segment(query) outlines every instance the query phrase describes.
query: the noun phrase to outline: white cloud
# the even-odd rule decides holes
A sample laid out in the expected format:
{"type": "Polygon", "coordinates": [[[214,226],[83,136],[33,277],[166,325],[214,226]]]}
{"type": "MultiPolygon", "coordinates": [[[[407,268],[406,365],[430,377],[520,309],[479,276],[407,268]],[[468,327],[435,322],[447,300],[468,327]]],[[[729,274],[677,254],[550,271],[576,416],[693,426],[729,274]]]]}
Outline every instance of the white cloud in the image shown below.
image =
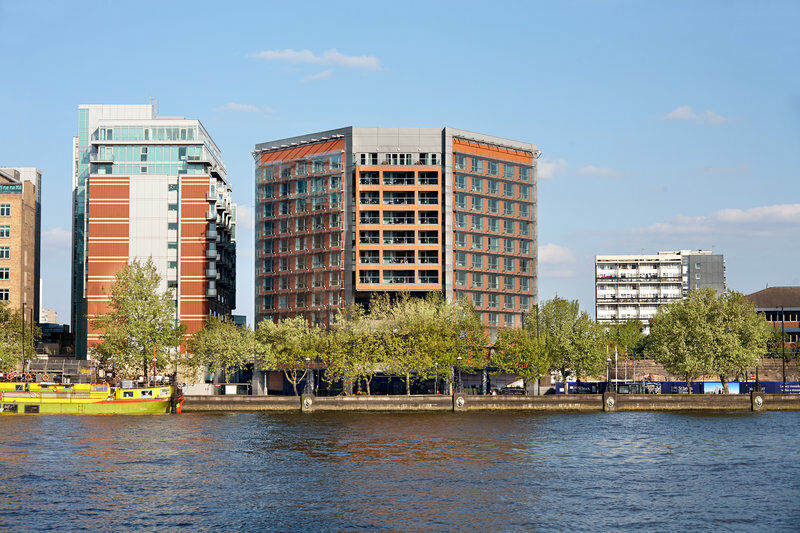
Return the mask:
{"type": "Polygon", "coordinates": [[[238,205],[236,211],[237,219],[237,223],[241,228],[248,229],[254,229],[254,209],[248,206],[242,205],[238,205]]]}
{"type": "Polygon", "coordinates": [[[720,115],[709,110],[706,110],[701,113],[695,113],[690,105],[683,105],[677,107],[672,111],[661,118],[665,120],[685,120],[711,124],[720,124],[728,121],[728,119],[720,115]]]}
{"type": "Polygon", "coordinates": [[[538,166],[537,177],[540,179],[552,179],[557,174],[563,173],[567,169],[568,165],[564,159],[548,160],[544,159],[538,162],[538,166]]]}
{"type": "Polygon", "coordinates": [[[65,250],[71,248],[72,233],[61,228],[54,228],[49,230],[44,231],[42,238],[42,244],[45,249],[54,250],[65,250]]]}
{"type": "Polygon", "coordinates": [[[333,76],[334,72],[330,69],[326,69],[318,73],[306,76],[303,79],[304,82],[311,82],[329,78],[333,76]]]}
{"type": "Polygon", "coordinates": [[[800,204],[778,204],[769,206],[760,206],[742,210],[735,208],[719,210],[707,216],[702,215],[698,216],[679,215],[666,221],[656,223],[646,227],[633,230],[634,233],[647,234],[672,234],[676,235],[703,234],[718,234],[727,233],[741,235],[774,235],[777,230],[790,231],[797,231],[796,227],[790,229],[791,226],[800,226],[800,204]]]}
{"type": "Polygon", "coordinates": [[[217,110],[224,111],[242,112],[251,113],[259,113],[261,112],[270,113],[274,111],[271,108],[267,107],[258,107],[254,105],[231,102],[217,108],[217,110]]]}
{"type": "Polygon", "coordinates": [[[334,49],[329,49],[318,55],[309,50],[301,50],[285,49],[283,50],[267,50],[252,54],[249,54],[249,57],[274,61],[282,61],[290,63],[301,63],[334,66],[372,70],[377,70],[381,68],[380,62],[375,56],[371,55],[351,56],[343,54],[334,49]]]}
{"type": "Polygon", "coordinates": [[[618,178],[622,176],[622,172],[611,168],[605,167],[600,167],[593,165],[588,165],[578,170],[578,174],[592,176],[596,176],[610,178],[618,178]]]}
{"type": "Polygon", "coordinates": [[[539,262],[542,264],[556,264],[571,263],[575,261],[574,253],[569,248],[552,243],[549,243],[542,246],[539,246],[538,251],[539,262]]]}

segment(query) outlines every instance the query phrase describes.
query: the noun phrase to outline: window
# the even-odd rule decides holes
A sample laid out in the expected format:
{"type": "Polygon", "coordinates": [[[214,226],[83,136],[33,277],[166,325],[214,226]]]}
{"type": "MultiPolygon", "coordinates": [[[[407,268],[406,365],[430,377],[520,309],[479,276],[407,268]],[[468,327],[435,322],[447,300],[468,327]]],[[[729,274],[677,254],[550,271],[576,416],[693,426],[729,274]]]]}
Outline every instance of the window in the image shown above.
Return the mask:
{"type": "Polygon", "coordinates": [[[514,303],[514,299],[515,299],[513,295],[505,295],[504,298],[504,308],[507,309],[512,309],[515,307],[514,303]]]}
{"type": "Polygon", "coordinates": [[[301,289],[306,288],[306,276],[302,274],[300,275],[296,275],[295,278],[295,289],[301,289]]]}
{"type": "Polygon", "coordinates": [[[299,237],[295,238],[295,251],[299,251],[307,249],[306,248],[306,242],[305,237],[299,237]]]}
{"type": "Polygon", "coordinates": [[[9,289],[0,289],[0,301],[8,301],[9,299],[9,289]]]}
{"type": "Polygon", "coordinates": [[[491,255],[489,256],[488,257],[488,268],[491,270],[498,270],[499,268],[499,260],[498,256],[495,256],[491,255]]]}
{"type": "Polygon", "coordinates": [[[11,205],[9,204],[0,204],[0,216],[5,217],[7,217],[11,215],[11,205]]]}
{"type": "Polygon", "coordinates": [[[510,327],[514,327],[516,322],[516,315],[508,313],[506,313],[504,318],[505,322],[504,321],[505,326],[510,327]]]}
{"type": "Polygon", "coordinates": [[[419,185],[438,185],[438,172],[419,172],[419,185]]]}
{"type": "Polygon", "coordinates": [[[519,214],[520,218],[529,218],[530,216],[530,208],[529,204],[521,203],[519,205],[519,214]]]}
{"type": "Polygon", "coordinates": [[[529,273],[530,263],[530,261],[526,259],[520,259],[520,272],[523,273],[529,273]]]}
{"type": "Polygon", "coordinates": [[[477,273],[473,273],[472,276],[472,286],[480,288],[483,287],[483,274],[477,273]]]}
{"type": "Polygon", "coordinates": [[[489,274],[487,277],[488,281],[487,285],[489,289],[498,289],[499,287],[499,276],[495,274],[489,274]]]}
{"type": "Polygon", "coordinates": [[[359,242],[363,244],[379,244],[379,231],[360,231],[360,235],[359,242]]]}
{"type": "Polygon", "coordinates": [[[487,169],[488,173],[489,174],[494,176],[498,175],[498,163],[495,161],[488,161],[487,169]]]}
{"type": "Polygon", "coordinates": [[[324,172],[324,160],[320,159],[315,159],[312,164],[312,171],[315,175],[316,174],[324,172]]]}
{"type": "Polygon", "coordinates": [[[329,227],[334,228],[336,228],[340,226],[341,222],[341,218],[340,213],[333,213],[329,215],[329,227]]]}
{"type": "Polygon", "coordinates": [[[339,169],[341,168],[341,155],[334,155],[329,158],[329,168],[330,170],[339,169]]]}
{"type": "Polygon", "coordinates": [[[299,161],[295,163],[295,174],[299,176],[306,175],[307,173],[307,163],[304,161],[299,161]]]}
{"type": "Polygon", "coordinates": [[[284,309],[288,308],[288,295],[280,295],[278,298],[278,308],[280,309],[284,309]]]}
{"type": "MultiPolygon", "coordinates": [[[[530,232],[530,223],[521,220],[520,225],[520,234],[524,236],[529,236],[530,232]]],[[[512,229],[513,231],[513,227],[512,225],[512,229]]]]}
{"type": "Polygon", "coordinates": [[[426,225],[438,224],[438,211],[420,211],[419,214],[419,224],[426,225]]]}
{"type": "Polygon", "coordinates": [[[483,236],[474,234],[472,236],[472,248],[475,249],[482,249],[483,247],[483,236]]]}
{"type": "MultiPolygon", "coordinates": [[[[295,231],[306,231],[307,226],[305,217],[302,217],[295,219],[295,231]]],[[[282,233],[288,232],[288,221],[281,221],[280,228],[282,233]]]]}
{"type": "Polygon", "coordinates": [[[464,272],[455,272],[455,285],[458,286],[462,287],[466,286],[466,273],[464,272]]]}
{"type": "Polygon", "coordinates": [[[494,214],[498,214],[499,208],[499,201],[495,199],[488,199],[487,202],[488,210],[489,212],[494,214]]]}
{"type": "Polygon", "coordinates": [[[10,247],[6,246],[2,246],[1,248],[0,246],[0,259],[9,259],[10,257],[10,247]]]}
{"type": "Polygon", "coordinates": [[[514,278],[510,276],[504,276],[504,290],[511,291],[515,290],[514,289],[514,278]]]}
{"type": "Polygon", "coordinates": [[[360,184],[365,185],[380,185],[379,177],[377,172],[360,172],[360,184]]]}
{"type": "Polygon", "coordinates": [[[281,215],[288,215],[290,211],[290,206],[289,201],[282,201],[278,203],[278,214],[281,215]]]}
{"type": "Polygon", "coordinates": [[[514,202],[505,201],[503,202],[504,208],[504,215],[509,216],[513,216],[515,215],[514,202]]]}
{"type": "Polygon", "coordinates": [[[500,325],[499,324],[499,313],[493,312],[489,312],[491,313],[486,313],[487,317],[488,324],[494,326],[500,325]]]}
{"type": "Polygon", "coordinates": [[[438,264],[438,250],[422,250],[418,252],[419,254],[419,262],[423,264],[438,264]]]}
{"type": "Polygon", "coordinates": [[[482,269],[483,267],[483,255],[481,254],[471,254],[472,256],[472,268],[475,269],[482,269]]]}
{"type": "Polygon", "coordinates": [[[419,273],[419,283],[426,284],[434,284],[438,283],[438,271],[434,270],[421,270],[419,273]]]}
{"type": "Polygon", "coordinates": [[[6,238],[10,237],[10,226],[8,225],[0,225],[0,238],[6,238]]]}
{"type": "Polygon", "coordinates": [[[481,293],[473,293],[473,305],[476,307],[482,307],[483,305],[483,294],[481,293]]]}
{"type": "Polygon", "coordinates": [[[531,245],[531,241],[522,240],[521,242],[520,240],[520,254],[526,255],[530,255],[531,245]]]}
{"type": "Polygon", "coordinates": [[[454,180],[454,187],[460,189],[466,189],[466,176],[461,174],[456,174],[454,180]]]}
{"type": "Polygon", "coordinates": [[[295,257],[295,270],[304,270],[306,267],[306,258],[304,257],[295,257]]]}
{"type": "Polygon", "coordinates": [[[472,180],[472,185],[471,190],[477,192],[482,192],[483,190],[483,179],[481,178],[473,177],[472,180]]]}
{"type": "Polygon", "coordinates": [[[520,278],[520,292],[529,292],[530,290],[530,278],[526,278],[522,277],[524,278],[520,278]]]}
{"type": "Polygon", "coordinates": [[[519,167],[519,176],[520,180],[527,181],[531,180],[530,179],[530,169],[527,167],[519,167]]]}
{"type": "Polygon", "coordinates": [[[515,184],[506,182],[505,184],[504,182],[504,196],[509,197],[514,197],[514,185],[515,184]]]}
{"type": "Polygon", "coordinates": [[[472,210],[479,211],[483,211],[483,197],[473,196],[472,199],[472,210]]]}
{"type": "Polygon", "coordinates": [[[483,160],[473,157],[471,163],[471,171],[474,173],[483,173],[483,160]]]}
{"type": "MultiPolygon", "coordinates": [[[[701,263],[696,263],[695,267],[696,269],[700,269],[701,267],[701,263]]],[[[0,208],[2,207],[1,205],[0,208]]]]}
{"type": "Polygon", "coordinates": [[[464,252],[455,252],[455,266],[460,267],[466,267],[466,253],[464,252]]]}
{"type": "Polygon", "coordinates": [[[515,252],[515,240],[513,239],[504,239],[504,252],[510,254],[516,253],[515,252]]]}
{"type": "Polygon", "coordinates": [[[499,232],[499,223],[498,219],[491,217],[488,218],[488,223],[487,227],[488,231],[495,232],[499,232]]]}
{"type": "Polygon", "coordinates": [[[697,273],[696,275],[695,273],[695,278],[696,280],[700,280],[701,278],[701,274],[697,273]]]}
{"type": "Polygon", "coordinates": [[[455,207],[458,208],[462,209],[466,209],[466,196],[467,195],[459,193],[455,194],[455,207]]]}
{"type": "Polygon", "coordinates": [[[439,193],[435,191],[420,191],[419,194],[419,203],[423,205],[438,205],[439,201],[439,193]]]}
{"type": "Polygon", "coordinates": [[[483,228],[483,216],[474,215],[470,218],[472,218],[472,229],[475,230],[482,230],[483,228]]]}
{"type": "Polygon", "coordinates": [[[379,215],[379,211],[360,211],[359,222],[362,224],[379,224],[380,222],[379,215]]]}
{"type": "Polygon", "coordinates": [[[487,238],[488,250],[491,251],[495,251],[495,252],[499,251],[499,238],[495,237],[489,236],[487,238]]]}
{"type": "Polygon", "coordinates": [[[499,307],[499,296],[496,294],[489,294],[488,297],[488,307],[493,308],[495,308],[499,307]]]}
{"type": "Polygon", "coordinates": [[[504,260],[504,270],[509,272],[513,272],[515,269],[515,258],[505,257],[504,260]]]}
{"type": "Polygon", "coordinates": [[[491,180],[487,180],[487,192],[490,194],[499,194],[499,186],[498,181],[489,179],[491,180]]]}
{"type": "Polygon", "coordinates": [[[419,240],[420,244],[438,244],[438,231],[419,231],[419,240]]]}
{"type": "Polygon", "coordinates": [[[387,270],[383,272],[383,282],[387,284],[413,284],[415,280],[414,270],[387,270]]]}
{"type": "Polygon", "coordinates": [[[8,280],[10,277],[10,273],[9,268],[5,267],[1,268],[0,269],[0,280],[8,280]]]}
{"type": "Polygon", "coordinates": [[[530,187],[526,185],[519,185],[519,194],[522,199],[527,200],[530,198],[530,187]]]}
{"type": "Polygon", "coordinates": [[[414,192],[412,191],[384,191],[383,196],[383,205],[412,205],[415,203],[414,192]]]}
{"type": "Polygon", "coordinates": [[[295,307],[300,308],[305,307],[306,305],[306,295],[304,294],[296,294],[295,297],[295,307]]]}
{"type": "Polygon", "coordinates": [[[504,233],[509,234],[514,234],[515,232],[515,222],[512,220],[504,220],[504,233]]]}
{"type": "Polygon", "coordinates": [[[514,165],[504,164],[503,170],[504,170],[503,174],[504,178],[510,179],[514,179],[514,165]]]}
{"type": "Polygon", "coordinates": [[[462,213],[455,213],[454,215],[454,219],[455,227],[458,228],[465,228],[467,227],[466,220],[466,215],[462,213]]]}
{"type": "Polygon", "coordinates": [[[456,154],[455,157],[455,168],[458,170],[466,170],[466,157],[463,155],[456,154]]]}

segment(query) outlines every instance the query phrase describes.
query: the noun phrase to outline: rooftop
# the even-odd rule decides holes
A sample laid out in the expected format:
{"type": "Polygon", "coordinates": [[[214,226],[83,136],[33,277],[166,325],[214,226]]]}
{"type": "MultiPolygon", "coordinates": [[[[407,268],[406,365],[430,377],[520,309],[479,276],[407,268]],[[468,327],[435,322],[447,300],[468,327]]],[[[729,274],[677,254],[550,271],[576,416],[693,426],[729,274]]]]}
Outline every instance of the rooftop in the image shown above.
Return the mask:
{"type": "Polygon", "coordinates": [[[789,308],[800,308],[800,286],[781,286],[777,287],[769,287],[746,296],[754,304],[757,309],[773,309],[782,307],[789,308]]]}

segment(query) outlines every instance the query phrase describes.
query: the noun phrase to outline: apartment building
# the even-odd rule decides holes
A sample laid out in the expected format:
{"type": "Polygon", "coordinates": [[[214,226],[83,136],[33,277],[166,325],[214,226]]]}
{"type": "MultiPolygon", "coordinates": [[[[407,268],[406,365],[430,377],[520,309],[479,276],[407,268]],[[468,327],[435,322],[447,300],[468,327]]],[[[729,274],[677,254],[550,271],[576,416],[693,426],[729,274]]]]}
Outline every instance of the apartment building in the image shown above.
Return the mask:
{"type": "Polygon", "coordinates": [[[664,251],[648,255],[596,255],[595,275],[596,289],[596,315],[598,323],[617,324],[634,318],[645,324],[645,330],[649,333],[649,322],[660,306],[680,300],[691,290],[707,286],[721,292],[725,290],[725,269],[723,255],[701,250],[683,250],[679,251],[664,251]]]}
{"type": "Polygon", "coordinates": [[[257,144],[254,149],[256,192],[256,290],[255,313],[257,321],[303,315],[313,324],[330,325],[337,309],[351,302],[367,302],[373,294],[407,292],[417,294],[438,290],[448,298],[470,298],[489,329],[520,326],[523,315],[537,302],[537,288],[536,145],[446,127],[408,128],[376,127],[348,127],[257,144]]]}
{"type": "Polygon", "coordinates": [[[37,322],[39,317],[40,295],[41,189],[41,171],[35,168],[21,167],[0,167],[0,301],[4,301],[10,308],[24,314],[26,321],[37,322]]]}
{"type": "Polygon", "coordinates": [[[71,318],[78,358],[85,358],[88,350],[99,342],[101,334],[92,327],[91,319],[106,311],[110,286],[116,272],[130,261],[152,258],[162,278],[162,290],[173,288],[175,296],[175,317],[188,325],[188,335],[200,329],[207,314],[226,315],[235,307],[235,264],[236,212],[220,151],[199,120],[180,117],[159,117],[154,105],[80,105],[78,135],[73,141],[73,241],[71,318]]]}

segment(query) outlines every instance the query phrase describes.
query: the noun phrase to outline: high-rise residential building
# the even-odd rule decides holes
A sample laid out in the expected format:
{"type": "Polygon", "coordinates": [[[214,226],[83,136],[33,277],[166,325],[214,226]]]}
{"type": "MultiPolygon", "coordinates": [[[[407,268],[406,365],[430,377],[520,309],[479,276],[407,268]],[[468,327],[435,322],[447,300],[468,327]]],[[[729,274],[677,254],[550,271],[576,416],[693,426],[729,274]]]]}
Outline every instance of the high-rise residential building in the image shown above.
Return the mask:
{"type": "Polygon", "coordinates": [[[40,323],[43,324],[45,323],[56,324],[58,323],[58,316],[57,312],[53,309],[42,309],[40,316],[40,323]]]}
{"type": "Polygon", "coordinates": [[[596,285],[596,315],[598,323],[617,324],[632,319],[642,321],[649,333],[649,322],[659,307],[679,300],[687,295],[690,290],[707,287],[720,291],[725,291],[725,267],[723,255],[707,251],[682,250],[678,251],[662,251],[657,254],[621,255],[596,255],[595,281],[596,285]]]}
{"type": "Polygon", "coordinates": [[[41,171],[35,168],[23,167],[0,167],[0,300],[5,301],[11,308],[25,314],[25,320],[37,322],[39,317],[40,295],[41,185],[41,171]]]}
{"type": "Polygon", "coordinates": [[[174,288],[176,319],[186,323],[190,334],[200,329],[206,316],[228,314],[235,306],[235,240],[236,214],[219,149],[199,120],[179,117],[158,117],[154,105],[80,105],[78,136],[74,138],[73,193],[72,328],[75,334],[77,358],[86,358],[87,350],[98,343],[101,334],[92,328],[91,319],[106,311],[110,285],[116,272],[130,261],[152,258],[162,278],[162,290],[174,288]]]}
{"type": "Polygon", "coordinates": [[[254,151],[256,182],[256,290],[255,313],[257,321],[303,315],[315,324],[330,325],[336,310],[350,302],[366,303],[374,293],[410,293],[441,292],[449,299],[463,297],[471,300],[489,329],[520,326],[522,317],[537,301],[537,195],[536,162],[539,153],[535,145],[446,127],[348,127],[257,144],[254,151]]]}

